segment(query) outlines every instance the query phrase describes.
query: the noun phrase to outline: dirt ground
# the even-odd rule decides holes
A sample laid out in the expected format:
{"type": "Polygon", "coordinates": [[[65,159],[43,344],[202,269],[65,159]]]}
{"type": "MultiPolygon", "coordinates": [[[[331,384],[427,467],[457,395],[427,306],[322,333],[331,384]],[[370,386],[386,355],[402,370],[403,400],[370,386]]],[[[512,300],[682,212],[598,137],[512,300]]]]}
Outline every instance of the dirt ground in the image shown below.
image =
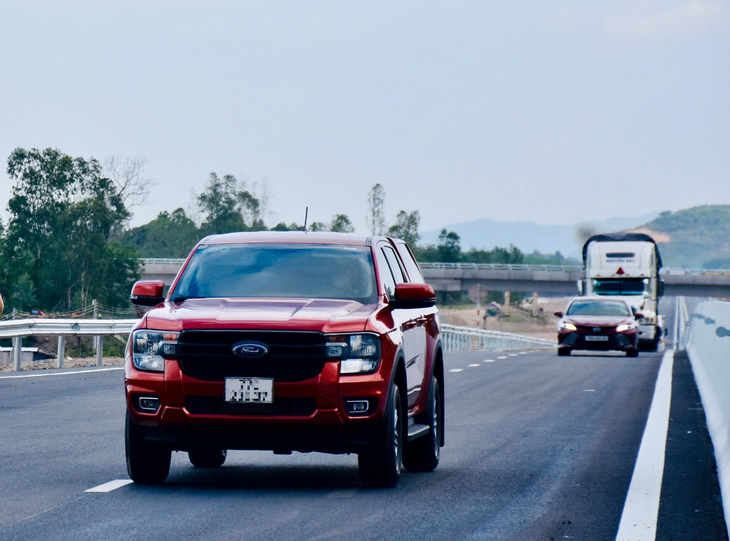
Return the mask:
{"type": "Polygon", "coordinates": [[[479,322],[479,328],[525,335],[538,338],[555,339],[556,335],[558,318],[552,313],[564,310],[570,298],[552,298],[538,298],[534,314],[530,303],[524,303],[521,307],[511,306],[506,309],[502,307],[503,312],[501,320],[497,317],[489,316],[484,327],[484,318],[485,308],[481,307],[481,313],[478,317],[476,305],[453,307],[438,307],[442,323],[467,327],[476,327],[479,322]]]}
{"type": "MultiPolygon", "coordinates": [[[[30,362],[24,362],[21,367],[21,371],[34,370],[56,369],[56,358],[53,359],[41,360],[30,362]]],[[[96,367],[96,357],[76,358],[67,357],[64,361],[64,368],[91,367],[96,367]]],[[[124,359],[121,357],[104,357],[103,362],[104,366],[120,366],[124,364],[124,359]]],[[[13,368],[12,364],[0,365],[0,372],[12,372],[13,368]]]]}

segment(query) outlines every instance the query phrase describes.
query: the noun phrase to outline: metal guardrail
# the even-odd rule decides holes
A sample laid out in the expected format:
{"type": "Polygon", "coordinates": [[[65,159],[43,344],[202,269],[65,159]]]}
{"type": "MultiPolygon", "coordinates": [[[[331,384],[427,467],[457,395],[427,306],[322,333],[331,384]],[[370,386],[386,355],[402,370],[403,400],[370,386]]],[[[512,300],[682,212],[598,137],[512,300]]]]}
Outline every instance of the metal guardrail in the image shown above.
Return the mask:
{"type": "Polygon", "coordinates": [[[553,348],[557,346],[557,341],[536,338],[515,334],[442,324],[441,331],[444,346],[446,351],[479,351],[510,350],[526,348],[553,348]]]}
{"type": "Polygon", "coordinates": [[[56,367],[62,368],[65,351],[65,336],[93,336],[98,337],[97,352],[97,366],[102,366],[103,342],[103,336],[128,335],[139,321],[138,319],[109,319],[105,320],[97,319],[45,319],[25,319],[4,321],[0,322],[0,338],[11,338],[13,342],[13,371],[20,371],[21,367],[22,347],[22,338],[26,336],[38,335],[43,336],[59,336],[58,353],[56,367]]]}

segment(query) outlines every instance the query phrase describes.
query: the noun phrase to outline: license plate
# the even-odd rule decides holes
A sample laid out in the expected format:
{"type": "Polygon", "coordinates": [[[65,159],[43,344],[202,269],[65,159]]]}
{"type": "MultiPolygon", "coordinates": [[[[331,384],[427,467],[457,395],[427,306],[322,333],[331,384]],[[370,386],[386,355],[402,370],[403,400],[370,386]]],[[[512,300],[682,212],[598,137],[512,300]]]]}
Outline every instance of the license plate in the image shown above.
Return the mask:
{"type": "Polygon", "coordinates": [[[273,403],[273,386],[274,380],[271,378],[225,378],[225,401],[231,403],[273,403]]]}
{"type": "Polygon", "coordinates": [[[585,341],[597,341],[595,342],[602,341],[608,341],[608,336],[594,336],[589,335],[585,336],[585,341]]]}

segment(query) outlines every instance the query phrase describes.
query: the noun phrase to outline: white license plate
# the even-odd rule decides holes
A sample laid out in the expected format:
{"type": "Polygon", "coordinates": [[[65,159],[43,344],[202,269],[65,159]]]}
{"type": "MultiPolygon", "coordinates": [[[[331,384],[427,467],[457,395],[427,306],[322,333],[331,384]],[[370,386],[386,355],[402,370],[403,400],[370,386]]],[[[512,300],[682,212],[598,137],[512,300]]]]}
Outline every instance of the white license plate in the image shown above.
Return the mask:
{"type": "Polygon", "coordinates": [[[595,342],[602,341],[608,341],[608,336],[594,336],[589,335],[585,336],[585,341],[597,341],[595,342]]]}
{"type": "Polygon", "coordinates": [[[232,403],[273,403],[273,386],[274,380],[271,378],[225,378],[225,401],[232,403]]]}

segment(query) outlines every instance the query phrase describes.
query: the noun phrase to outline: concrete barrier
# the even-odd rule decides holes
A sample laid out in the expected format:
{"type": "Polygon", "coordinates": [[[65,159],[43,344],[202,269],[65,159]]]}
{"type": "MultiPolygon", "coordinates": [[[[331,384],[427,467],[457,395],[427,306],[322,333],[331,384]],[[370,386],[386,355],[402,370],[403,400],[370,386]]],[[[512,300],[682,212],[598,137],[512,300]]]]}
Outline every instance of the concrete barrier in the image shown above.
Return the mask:
{"type": "Polygon", "coordinates": [[[713,301],[700,304],[691,317],[686,345],[701,398],[707,421],[709,431],[714,447],[726,523],[730,531],[730,348],[730,303],[713,301]]]}

